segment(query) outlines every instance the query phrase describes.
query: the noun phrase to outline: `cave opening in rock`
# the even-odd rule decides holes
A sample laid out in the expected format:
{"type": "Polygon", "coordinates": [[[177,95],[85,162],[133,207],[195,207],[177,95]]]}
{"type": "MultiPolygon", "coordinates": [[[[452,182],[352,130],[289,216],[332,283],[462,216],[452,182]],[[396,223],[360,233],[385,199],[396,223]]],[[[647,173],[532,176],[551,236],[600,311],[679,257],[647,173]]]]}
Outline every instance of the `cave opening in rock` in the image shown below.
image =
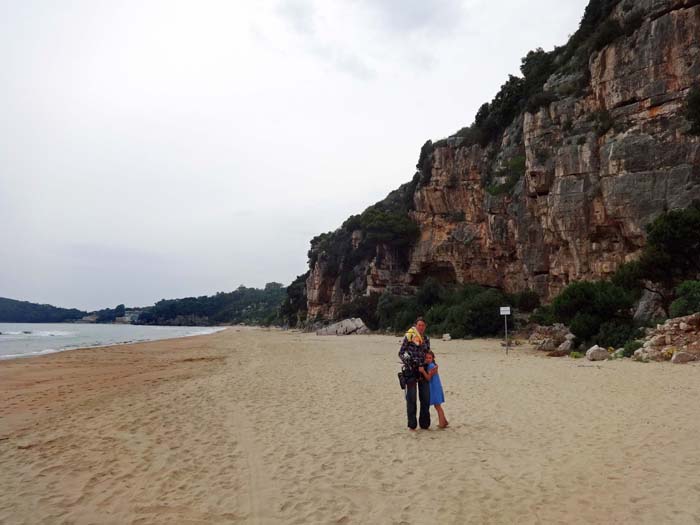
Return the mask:
{"type": "Polygon", "coordinates": [[[420,273],[412,275],[411,284],[415,286],[420,286],[429,278],[431,278],[443,285],[453,285],[457,283],[457,278],[455,270],[452,264],[447,262],[438,262],[436,263],[422,264],[420,273]]]}

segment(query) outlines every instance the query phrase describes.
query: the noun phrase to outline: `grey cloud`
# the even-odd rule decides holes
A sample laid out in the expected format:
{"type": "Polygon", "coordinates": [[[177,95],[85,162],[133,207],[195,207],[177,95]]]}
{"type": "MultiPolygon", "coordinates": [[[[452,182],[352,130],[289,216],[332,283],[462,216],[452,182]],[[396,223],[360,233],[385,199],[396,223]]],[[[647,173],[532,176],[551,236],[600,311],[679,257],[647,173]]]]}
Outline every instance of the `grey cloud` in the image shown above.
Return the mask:
{"type": "Polygon", "coordinates": [[[304,34],[314,34],[314,8],[308,0],[286,0],[278,5],[278,13],[298,32],[304,34]]]}
{"type": "Polygon", "coordinates": [[[338,70],[349,74],[361,80],[367,80],[375,77],[375,71],[356,55],[348,52],[336,46],[324,46],[317,42],[313,46],[312,50],[313,54],[331,65],[338,70]]]}
{"type": "Polygon", "coordinates": [[[321,41],[315,30],[314,23],[315,9],[310,0],[286,0],[279,4],[277,10],[280,16],[298,33],[305,39],[309,50],[316,57],[337,70],[348,74],[358,79],[365,80],[372,78],[375,74],[374,70],[368,65],[356,54],[348,50],[333,45],[329,45],[321,41]]]}
{"type": "Polygon", "coordinates": [[[367,7],[376,12],[383,26],[390,31],[402,34],[422,32],[432,34],[446,34],[459,25],[462,14],[462,2],[458,0],[434,0],[430,2],[423,0],[363,0],[367,7]]]}

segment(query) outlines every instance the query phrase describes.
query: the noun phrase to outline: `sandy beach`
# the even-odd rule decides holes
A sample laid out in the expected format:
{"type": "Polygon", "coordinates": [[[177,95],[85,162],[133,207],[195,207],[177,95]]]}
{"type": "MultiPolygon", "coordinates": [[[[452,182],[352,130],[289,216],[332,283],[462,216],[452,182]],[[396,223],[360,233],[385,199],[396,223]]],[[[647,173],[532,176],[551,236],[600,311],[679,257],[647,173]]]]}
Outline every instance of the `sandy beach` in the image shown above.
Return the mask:
{"type": "Polygon", "coordinates": [[[700,366],[614,361],[593,363],[582,360],[545,358],[522,346],[505,356],[498,341],[433,341],[446,393],[445,409],[451,425],[447,430],[407,431],[402,393],[396,382],[398,338],[387,336],[318,337],[310,334],[246,328],[233,328],[208,336],[66,352],[41,357],[0,362],[0,524],[62,523],[90,524],[211,523],[480,523],[700,523],[700,419],[695,401],[700,397],[700,366]]]}

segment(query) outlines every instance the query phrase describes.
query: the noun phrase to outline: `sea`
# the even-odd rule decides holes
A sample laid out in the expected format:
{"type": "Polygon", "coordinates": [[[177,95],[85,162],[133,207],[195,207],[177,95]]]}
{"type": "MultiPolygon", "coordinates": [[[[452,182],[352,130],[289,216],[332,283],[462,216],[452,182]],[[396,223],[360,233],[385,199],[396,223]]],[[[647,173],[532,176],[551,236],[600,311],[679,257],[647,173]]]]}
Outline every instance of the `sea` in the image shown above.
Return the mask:
{"type": "Polygon", "coordinates": [[[29,357],[80,348],[104,346],[210,334],[225,329],[224,327],[186,327],[103,324],[55,324],[33,323],[0,323],[0,360],[23,357],[29,357]]]}

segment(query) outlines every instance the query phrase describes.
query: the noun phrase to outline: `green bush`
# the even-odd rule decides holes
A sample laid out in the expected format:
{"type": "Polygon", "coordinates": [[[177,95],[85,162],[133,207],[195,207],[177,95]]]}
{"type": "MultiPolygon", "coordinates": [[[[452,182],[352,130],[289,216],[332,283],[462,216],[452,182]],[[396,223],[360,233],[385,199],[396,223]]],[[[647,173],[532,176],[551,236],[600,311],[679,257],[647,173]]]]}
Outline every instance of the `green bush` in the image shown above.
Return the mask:
{"type": "Polygon", "coordinates": [[[482,129],[475,124],[462,128],[452,136],[455,137],[459,137],[463,139],[462,145],[469,146],[477,144],[481,144],[485,142],[485,135],[482,129]]]}
{"type": "MultiPolygon", "coordinates": [[[[666,290],[672,290],[685,280],[695,278],[700,272],[700,203],[696,201],[687,209],[670,211],[660,216],[647,227],[647,244],[644,248],[636,267],[638,279],[656,283],[666,290]]],[[[663,297],[665,307],[667,312],[673,296],[663,297]]]]}
{"type": "Polygon", "coordinates": [[[426,311],[434,305],[443,302],[446,292],[443,286],[439,282],[438,280],[432,277],[428,277],[416,292],[415,298],[420,309],[426,311]]]}
{"type": "Polygon", "coordinates": [[[377,306],[377,316],[380,327],[395,332],[402,332],[411,326],[417,316],[423,314],[426,320],[428,333],[432,335],[451,334],[454,339],[470,336],[490,336],[500,334],[503,329],[503,320],[500,314],[499,307],[509,303],[508,297],[500,291],[473,285],[464,285],[448,290],[435,281],[429,280],[423,284],[414,297],[401,297],[384,293],[379,299],[377,306]]]}
{"type": "Polygon", "coordinates": [[[464,325],[465,331],[471,335],[476,336],[486,336],[499,334],[503,326],[503,319],[500,313],[500,307],[504,305],[506,300],[504,296],[501,292],[494,290],[488,290],[472,298],[470,302],[466,303],[464,325]]]}
{"type": "Polygon", "coordinates": [[[351,318],[358,318],[362,319],[366,326],[372,330],[376,330],[379,326],[379,321],[377,315],[378,295],[371,295],[369,296],[361,296],[356,298],[351,302],[342,304],[338,309],[336,320],[351,318]]]}
{"type": "Polygon", "coordinates": [[[363,212],[360,218],[360,223],[362,228],[365,233],[365,241],[373,244],[380,243],[384,243],[394,247],[409,246],[417,236],[419,231],[417,226],[410,218],[407,214],[401,211],[396,212],[372,207],[363,212]]]}
{"type": "Polygon", "coordinates": [[[677,299],[670,304],[670,312],[671,317],[680,317],[690,315],[700,311],[700,281],[686,281],[677,287],[676,292],[677,299]]]}
{"type": "Polygon", "coordinates": [[[418,162],[415,167],[419,170],[421,183],[426,184],[430,181],[432,173],[433,154],[435,146],[430,139],[424,143],[421,149],[418,162]]]}
{"type": "MultiPolygon", "coordinates": [[[[700,272],[700,204],[697,200],[686,209],[669,211],[659,216],[647,227],[647,242],[638,260],[621,265],[611,279],[616,286],[626,290],[635,300],[640,297],[642,290],[647,289],[659,294],[665,312],[670,315],[670,305],[679,291],[677,287],[686,280],[695,278],[700,272]]],[[[688,311],[681,301],[676,307],[676,312],[688,311]]]]}
{"type": "Polygon", "coordinates": [[[399,296],[385,293],[379,297],[377,305],[376,316],[378,320],[378,324],[380,328],[389,330],[397,333],[408,329],[419,315],[419,310],[416,299],[412,297],[399,296]]]}
{"type": "Polygon", "coordinates": [[[584,357],[584,354],[580,352],[576,351],[572,351],[571,353],[570,351],[569,357],[576,359],[579,359],[584,357]]]}
{"type": "Polygon", "coordinates": [[[599,332],[602,321],[600,317],[585,313],[579,313],[569,322],[569,328],[574,335],[579,339],[585,341],[591,341],[595,335],[599,332]]]}
{"type": "Polygon", "coordinates": [[[592,39],[592,49],[595,51],[599,51],[626,33],[620,24],[616,20],[608,19],[598,27],[592,39]]]}
{"type": "Polygon", "coordinates": [[[610,326],[606,327],[606,332],[599,334],[604,324],[614,322],[620,325],[631,325],[631,308],[634,302],[633,295],[628,291],[608,281],[599,282],[579,282],[568,285],[554,300],[552,306],[555,320],[568,325],[574,335],[586,342],[594,341],[599,336],[606,341],[611,341],[610,326]]]}
{"type": "Polygon", "coordinates": [[[545,326],[550,326],[556,323],[554,316],[553,310],[550,305],[546,305],[540,307],[536,309],[529,319],[529,322],[545,326]]]}
{"type": "Polygon", "coordinates": [[[547,107],[554,102],[558,101],[558,97],[553,93],[549,92],[539,92],[532,95],[527,101],[525,110],[529,113],[534,114],[538,112],[542,107],[547,107]]]}
{"type": "Polygon", "coordinates": [[[625,343],[623,352],[623,356],[629,358],[633,356],[636,350],[643,347],[643,342],[636,340],[632,340],[625,343]]]}
{"type": "Polygon", "coordinates": [[[602,347],[609,348],[609,347],[616,348],[623,346],[628,342],[641,336],[640,330],[634,326],[631,321],[622,322],[614,321],[608,321],[601,325],[598,333],[594,338],[595,343],[602,347]]]}
{"type": "Polygon", "coordinates": [[[542,92],[542,87],[551,75],[555,72],[556,68],[555,61],[556,57],[556,53],[552,52],[546,52],[541,48],[537,48],[536,50],[528,52],[526,56],[521,59],[521,65],[520,70],[524,79],[524,90],[531,100],[534,94],[538,94],[542,92]]]}
{"type": "Polygon", "coordinates": [[[512,296],[512,302],[519,311],[528,313],[532,312],[540,306],[540,298],[538,294],[531,290],[526,290],[512,296]]]}
{"type": "Polygon", "coordinates": [[[554,300],[552,306],[556,320],[566,324],[579,314],[588,314],[607,320],[617,317],[625,318],[629,316],[629,311],[633,303],[632,297],[629,292],[607,281],[594,282],[582,281],[568,285],[554,300]]]}

